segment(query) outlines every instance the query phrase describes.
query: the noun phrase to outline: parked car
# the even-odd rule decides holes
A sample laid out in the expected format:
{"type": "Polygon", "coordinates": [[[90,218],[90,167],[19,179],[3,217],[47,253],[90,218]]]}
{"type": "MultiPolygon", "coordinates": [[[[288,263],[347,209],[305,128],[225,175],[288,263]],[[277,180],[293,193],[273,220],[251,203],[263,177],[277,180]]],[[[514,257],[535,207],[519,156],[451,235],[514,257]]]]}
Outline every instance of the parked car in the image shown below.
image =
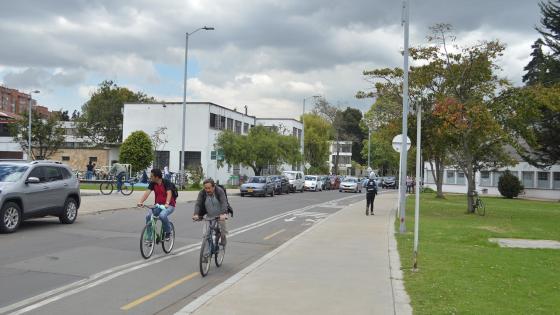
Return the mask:
{"type": "Polygon", "coordinates": [[[274,196],[275,192],[275,184],[272,180],[270,176],[253,176],[248,179],[245,183],[241,185],[240,190],[240,194],[242,198],[246,195],[254,195],[265,196],[267,195],[274,196]]]}
{"type": "Polygon", "coordinates": [[[287,176],[289,180],[290,186],[291,191],[294,192],[298,191],[303,192],[304,190],[304,177],[303,172],[299,171],[285,171],[284,170],[283,175],[287,176]]]}
{"type": "Polygon", "coordinates": [[[329,177],[331,185],[331,189],[335,190],[338,189],[339,189],[340,182],[340,178],[339,180],[338,176],[332,175],[330,176],[329,177]]]}
{"type": "Polygon", "coordinates": [[[330,178],[327,176],[321,176],[322,186],[322,190],[331,190],[331,185],[330,178]]]}
{"type": "Polygon", "coordinates": [[[316,191],[322,191],[322,181],[321,181],[319,176],[313,175],[306,175],[305,178],[305,190],[316,191]]]}
{"type": "Polygon", "coordinates": [[[275,176],[271,176],[271,178],[275,184],[275,193],[278,194],[284,194],[284,193],[288,194],[290,190],[290,186],[289,179],[284,175],[273,175],[275,176]]]}
{"type": "Polygon", "coordinates": [[[344,192],[348,191],[355,192],[360,192],[361,194],[362,188],[362,184],[357,178],[348,176],[340,183],[339,192],[344,192]]]}
{"type": "Polygon", "coordinates": [[[5,233],[16,232],[23,220],[36,217],[57,216],[62,224],[71,224],[76,220],[81,200],[79,182],[69,167],[59,162],[49,161],[34,161],[30,162],[22,161],[1,161],[0,166],[0,232],[5,233]]]}
{"type": "Polygon", "coordinates": [[[384,177],[382,180],[382,188],[388,188],[397,189],[398,187],[398,183],[395,177],[393,176],[387,176],[389,177],[384,177]]]}

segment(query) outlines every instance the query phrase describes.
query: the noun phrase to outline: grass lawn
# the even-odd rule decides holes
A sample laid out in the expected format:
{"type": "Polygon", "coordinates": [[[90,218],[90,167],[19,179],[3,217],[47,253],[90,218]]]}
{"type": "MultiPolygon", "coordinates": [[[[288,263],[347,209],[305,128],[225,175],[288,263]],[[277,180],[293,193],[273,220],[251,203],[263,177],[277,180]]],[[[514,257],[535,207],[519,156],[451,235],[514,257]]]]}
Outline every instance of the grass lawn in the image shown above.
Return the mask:
{"type": "Polygon", "coordinates": [[[482,217],[465,213],[466,195],[450,195],[443,199],[436,199],[434,193],[426,193],[421,196],[419,263],[419,272],[412,272],[412,258],[414,219],[414,195],[407,201],[407,234],[396,234],[407,291],[411,297],[414,314],[560,314],[560,250],[546,249],[523,249],[501,248],[487,239],[492,237],[560,240],[560,202],[510,200],[494,197],[485,197],[486,207],[486,216],[482,217]]]}

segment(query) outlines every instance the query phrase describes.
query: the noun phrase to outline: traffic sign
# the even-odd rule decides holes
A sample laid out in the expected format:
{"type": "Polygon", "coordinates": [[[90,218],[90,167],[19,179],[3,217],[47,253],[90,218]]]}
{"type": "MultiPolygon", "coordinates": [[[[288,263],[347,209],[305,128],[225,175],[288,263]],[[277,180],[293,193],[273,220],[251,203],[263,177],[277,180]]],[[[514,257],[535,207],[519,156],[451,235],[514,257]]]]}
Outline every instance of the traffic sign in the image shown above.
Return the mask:
{"type": "MultiPolygon", "coordinates": [[[[400,135],[395,136],[392,141],[392,145],[395,151],[399,152],[400,153],[402,142],[402,134],[398,134],[400,135]]],[[[407,141],[406,149],[407,151],[409,150],[411,146],[411,142],[410,138],[406,137],[407,141]]]]}

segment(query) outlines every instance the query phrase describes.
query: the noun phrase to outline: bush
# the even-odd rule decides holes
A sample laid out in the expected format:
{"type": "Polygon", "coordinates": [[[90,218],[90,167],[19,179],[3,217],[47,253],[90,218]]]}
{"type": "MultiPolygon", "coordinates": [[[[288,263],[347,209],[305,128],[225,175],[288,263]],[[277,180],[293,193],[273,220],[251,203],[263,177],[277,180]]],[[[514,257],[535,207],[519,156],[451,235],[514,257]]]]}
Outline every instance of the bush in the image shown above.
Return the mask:
{"type": "Polygon", "coordinates": [[[195,167],[190,167],[186,170],[189,175],[189,179],[191,182],[191,188],[196,189],[200,189],[202,188],[201,183],[204,177],[203,169],[201,165],[199,165],[195,167]]]}
{"type": "Polygon", "coordinates": [[[504,175],[499,179],[498,185],[498,189],[501,195],[509,199],[517,197],[524,188],[519,179],[515,176],[509,171],[505,171],[504,175]]]}
{"type": "Polygon", "coordinates": [[[129,164],[131,165],[132,171],[134,173],[144,170],[150,165],[153,159],[152,141],[148,135],[143,131],[135,131],[129,135],[123,143],[120,150],[119,161],[120,163],[129,164]]]}

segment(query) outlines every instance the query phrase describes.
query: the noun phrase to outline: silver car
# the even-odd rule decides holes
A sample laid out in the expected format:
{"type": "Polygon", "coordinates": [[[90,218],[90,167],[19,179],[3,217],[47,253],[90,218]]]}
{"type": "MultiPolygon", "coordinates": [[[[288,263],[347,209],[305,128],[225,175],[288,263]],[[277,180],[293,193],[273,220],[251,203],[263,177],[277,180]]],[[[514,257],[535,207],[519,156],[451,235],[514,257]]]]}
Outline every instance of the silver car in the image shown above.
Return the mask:
{"type": "Polygon", "coordinates": [[[340,184],[339,188],[339,192],[344,192],[348,191],[355,192],[360,192],[361,194],[362,188],[362,184],[357,178],[353,177],[346,177],[340,184]]]}
{"type": "Polygon", "coordinates": [[[248,181],[241,185],[240,190],[240,194],[242,198],[246,195],[256,195],[265,196],[267,195],[274,196],[275,190],[275,184],[272,179],[268,176],[253,176],[248,179],[248,181]]]}
{"type": "Polygon", "coordinates": [[[10,233],[16,231],[23,220],[35,217],[42,217],[50,215],[59,217],[60,223],[71,224],[76,220],[81,200],[79,182],[72,172],[70,168],[58,162],[50,161],[35,161],[31,162],[19,161],[0,161],[0,233],[10,233]]]}

